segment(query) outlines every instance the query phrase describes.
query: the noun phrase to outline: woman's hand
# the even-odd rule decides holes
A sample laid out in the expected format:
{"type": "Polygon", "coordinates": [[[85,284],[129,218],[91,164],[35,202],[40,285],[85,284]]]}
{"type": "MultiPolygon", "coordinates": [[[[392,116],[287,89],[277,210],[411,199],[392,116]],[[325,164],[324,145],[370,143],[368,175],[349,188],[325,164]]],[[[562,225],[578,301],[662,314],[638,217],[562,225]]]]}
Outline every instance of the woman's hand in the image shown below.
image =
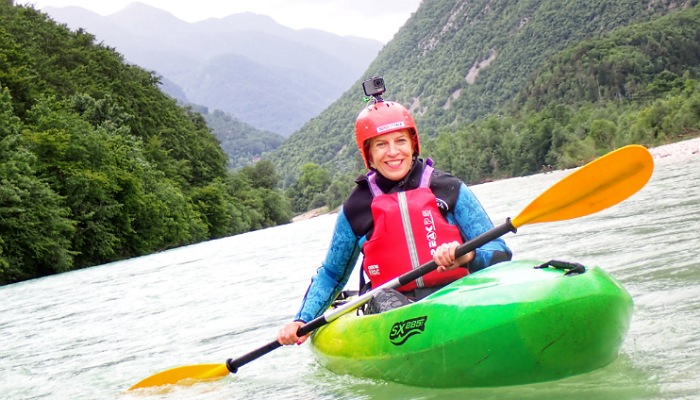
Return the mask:
{"type": "Polygon", "coordinates": [[[297,336],[297,332],[300,327],[304,325],[304,322],[298,321],[293,321],[288,323],[278,332],[277,339],[278,342],[283,345],[290,345],[295,344],[300,345],[305,342],[308,338],[310,334],[305,335],[301,338],[297,336]]]}
{"type": "Polygon", "coordinates": [[[434,254],[433,259],[438,266],[437,271],[442,272],[448,271],[467,264],[473,260],[475,256],[475,251],[471,251],[458,259],[455,259],[455,252],[460,243],[454,241],[449,243],[444,243],[437,248],[434,254]]]}

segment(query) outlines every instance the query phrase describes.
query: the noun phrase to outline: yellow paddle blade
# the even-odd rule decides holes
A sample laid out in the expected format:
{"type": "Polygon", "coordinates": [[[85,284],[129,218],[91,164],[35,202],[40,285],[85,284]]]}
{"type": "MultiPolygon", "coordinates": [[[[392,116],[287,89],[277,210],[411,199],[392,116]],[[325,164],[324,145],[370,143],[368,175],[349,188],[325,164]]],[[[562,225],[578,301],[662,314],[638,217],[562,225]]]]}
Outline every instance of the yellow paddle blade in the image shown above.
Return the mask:
{"type": "Polygon", "coordinates": [[[599,158],[583,166],[550,188],[535,199],[516,217],[511,222],[516,228],[526,224],[567,220],[595,213],[618,203],[640,190],[649,180],[653,171],[653,159],[650,153],[645,147],[638,145],[628,145],[599,158]]]}
{"type": "Polygon", "coordinates": [[[139,382],[128,389],[129,390],[172,384],[193,384],[202,381],[209,381],[219,379],[228,375],[229,371],[225,364],[198,364],[178,367],[163,371],[149,377],[139,382]]]}

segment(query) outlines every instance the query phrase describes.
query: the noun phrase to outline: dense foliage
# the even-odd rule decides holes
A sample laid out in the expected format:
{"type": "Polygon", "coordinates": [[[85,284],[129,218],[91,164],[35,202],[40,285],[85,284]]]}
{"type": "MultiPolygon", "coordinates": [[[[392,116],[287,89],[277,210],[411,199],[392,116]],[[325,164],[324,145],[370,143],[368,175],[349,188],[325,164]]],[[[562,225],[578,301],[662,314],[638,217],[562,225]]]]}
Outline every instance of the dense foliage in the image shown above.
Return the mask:
{"type": "Polygon", "coordinates": [[[236,173],[226,173],[227,158],[201,115],[182,108],[157,88],[158,79],[151,73],[125,62],[113,49],[95,43],[94,37],[83,31],[72,32],[30,7],[14,6],[11,1],[0,2],[0,285],[149,253],[169,248],[288,222],[291,214],[287,199],[276,188],[279,179],[272,164],[265,162],[236,173]]]}
{"type": "MultiPolygon", "coordinates": [[[[406,104],[417,120],[425,155],[435,158],[437,165],[470,182],[538,172],[544,164],[560,168],[578,165],[608,150],[631,142],[653,145],[698,133],[696,102],[697,97],[698,1],[650,0],[594,0],[583,2],[564,2],[557,0],[426,0],[371,65],[365,77],[382,75],[387,83],[386,98],[406,104]]],[[[333,182],[363,170],[353,137],[354,120],[363,105],[360,81],[323,113],[306,124],[269,157],[283,173],[283,184],[289,188],[300,177],[302,165],[312,162],[330,172],[333,182]]]]}

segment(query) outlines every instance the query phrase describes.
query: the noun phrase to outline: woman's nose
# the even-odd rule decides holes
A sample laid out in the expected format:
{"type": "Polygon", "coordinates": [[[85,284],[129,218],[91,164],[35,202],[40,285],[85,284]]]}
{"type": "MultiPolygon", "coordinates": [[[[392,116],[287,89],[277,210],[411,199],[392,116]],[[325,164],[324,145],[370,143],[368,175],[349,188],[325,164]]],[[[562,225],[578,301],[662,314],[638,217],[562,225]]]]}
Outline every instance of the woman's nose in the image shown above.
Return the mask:
{"type": "Polygon", "coordinates": [[[395,154],[399,152],[399,147],[398,145],[394,143],[390,143],[388,147],[388,153],[391,154],[395,154]]]}

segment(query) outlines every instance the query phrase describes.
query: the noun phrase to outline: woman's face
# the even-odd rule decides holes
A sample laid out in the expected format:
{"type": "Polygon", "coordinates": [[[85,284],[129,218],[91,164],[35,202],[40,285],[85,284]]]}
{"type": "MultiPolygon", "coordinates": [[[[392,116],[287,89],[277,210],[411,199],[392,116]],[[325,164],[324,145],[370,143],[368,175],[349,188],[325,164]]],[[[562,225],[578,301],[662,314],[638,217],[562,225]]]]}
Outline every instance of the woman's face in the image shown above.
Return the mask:
{"type": "Polygon", "coordinates": [[[386,178],[395,181],[401,180],[406,176],[410,169],[412,161],[413,145],[409,129],[405,129],[378,136],[370,139],[369,150],[369,164],[386,178]]]}

